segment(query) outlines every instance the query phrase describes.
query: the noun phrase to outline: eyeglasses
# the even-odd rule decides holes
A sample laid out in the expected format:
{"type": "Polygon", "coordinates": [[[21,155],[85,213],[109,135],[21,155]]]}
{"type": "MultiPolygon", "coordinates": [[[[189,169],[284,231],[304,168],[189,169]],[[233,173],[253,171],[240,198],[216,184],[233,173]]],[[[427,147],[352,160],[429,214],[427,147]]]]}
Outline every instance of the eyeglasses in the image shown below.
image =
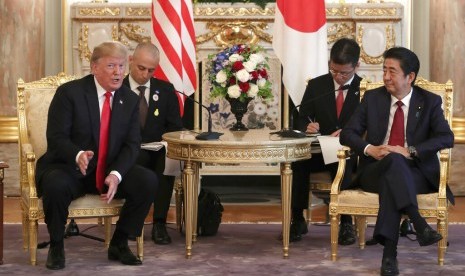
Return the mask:
{"type": "Polygon", "coordinates": [[[332,69],[329,69],[330,73],[334,76],[338,75],[338,74],[342,77],[347,77],[349,76],[354,72],[355,68],[353,70],[344,72],[340,72],[332,69]]]}

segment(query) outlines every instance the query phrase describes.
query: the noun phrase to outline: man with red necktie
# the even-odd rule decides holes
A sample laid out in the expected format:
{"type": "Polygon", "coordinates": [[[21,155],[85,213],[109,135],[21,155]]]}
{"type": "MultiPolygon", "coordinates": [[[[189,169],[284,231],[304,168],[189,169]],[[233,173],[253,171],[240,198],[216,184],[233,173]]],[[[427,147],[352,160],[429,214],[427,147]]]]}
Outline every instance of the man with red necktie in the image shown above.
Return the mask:
{"type": "Polygon", "coordinates": [[[53,270],[65,268],[64,240],[63,241],[69,206],[71,201],[87,193],[100,193],[103,201],[109,202],[114,198],[124,198],[125,202],[108,249],[108,259],[117,260],[127,265],[141,265],[141,260],[132,253],[128,246],[128,236],[140,236],[145,219],[149,211],[158,183],[156,175],[151,171],[135,164],[140,148],[141,137],[139,128],[139,97],[122,84],[128,55],[125,46],[117,42],[105,42],[94,48],[90,63],[92,74],[77,80],[68,82],[58,87],[49,108],[46,134],[48,146],[47,151],[37,162],[37,179],[38,191],[43,200],[45,219],[50,237],[50,247],[46,267],[53,270]]]}
{"type": "MultiPolygon", "coordinates": [[[[398,275],[397,248],[399,233],[399,226],[402,214],[407,214],[417,233],[417,240],[421,246],[435,244],[443,237],[430,227],[418,211],[417,195],[437,191],[439,184],[439,161],[436,153],[441,149],[453,147],[454,135],[444,116],[441,97],[414,85],[420,66],[419,60],[415,53],[403,47],[396,47],[387,50],[384,54],[383,73],[384,86],[366,92],[360,105],[340,134],[340,143],[350,147],[359,155],[359,166],[354,183],[366,191],[379,194],[379,210],[373,235],[377,242],[381,243],[384,247],[380,275],[398,275]]],[[[454,204],[454,200],[451,191],[447,187],[447,197],[454,204]]]]}
{"type": "MultiPolygon", "coordinates": [[[[318,133],[325,135],[338,136],[342,128],[360,103],[359,89],[361,77],[356,74],[356,70],[359,66],[360,47],[353,39],[343,38],[334,43],[331,49],[328,73],[314,78],[309,81],[302,100],[299,115],[298,125],[293,128],[309,133],[318,133]],[[340,89],[345,85],[346,89],[340,89]]],[[[292,219],[290,237],[290,241],[299,241],[308,231],[306,222],[303,216],[303,210],[308,208],[309,200],[309,182],[313,172],[329,171],[333,179],[336,175],[337,163],[325,165],[322,154],[313,154],[311,159],[296,162],[292,163],[293,176],[292,193],[292,219]]],[[[349,245],[355,243],[355,235],[351,216],[342,215],[338,243],[342,245],[349,245]]],[[[348,160],[346,173],[344,177],[342,189],[348,189],[351,183],[353,162],[348,160]]]]}

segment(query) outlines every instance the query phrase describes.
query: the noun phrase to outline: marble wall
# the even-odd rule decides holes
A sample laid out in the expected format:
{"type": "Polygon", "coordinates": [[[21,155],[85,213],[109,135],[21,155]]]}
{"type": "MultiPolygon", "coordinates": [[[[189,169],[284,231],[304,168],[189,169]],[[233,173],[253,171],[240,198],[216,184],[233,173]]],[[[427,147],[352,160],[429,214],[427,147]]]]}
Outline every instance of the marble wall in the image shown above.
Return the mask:
{"type": "Polygon", "coordinates": [[[465,55],[464,38],[462,35],[465,31],[465,1],[461,0],[450,0],[446,1],[440,0],[431,0],[430,5],[430,42],[430,57],[431,79],[438,82],[445,82],[449,79],[453,80],[455,93],[454,102],[454,117],[465,117],[465,93],[462,92],[465,85],[465,55]]]}
{"type": "Polygon", "coordinates": [[[16,116],[16,83],[18,78],[22,78],[26,81],[31,81],[39,79],[44,76],[44,65],[45,61],[44,54],[44,29],[45,0],[32,0],[24,1],[2,0],[0,3],[0,89],[0,116],[16,116]]]}

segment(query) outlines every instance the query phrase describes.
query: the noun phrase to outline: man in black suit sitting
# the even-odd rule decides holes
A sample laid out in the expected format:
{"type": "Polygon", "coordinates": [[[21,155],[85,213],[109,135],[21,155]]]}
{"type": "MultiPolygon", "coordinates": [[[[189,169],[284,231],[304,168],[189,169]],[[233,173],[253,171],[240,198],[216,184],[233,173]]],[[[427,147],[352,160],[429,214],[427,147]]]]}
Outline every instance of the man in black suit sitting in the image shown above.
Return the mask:
{"type": "MultiPolygon", "coordinates": [[[[359,88],[361,78],[356,74],[356,70],[359,66],[360,47],[353,39],[342,38],[334,43],[330,53],[329,70],[327,74],[314,78],[309,81],[301,103],[298,124],[294,129],[299,129],[307,133],[319,133],[338,137],[341,130],[354,112],[360,101],[359,88]],[[337,88],[348,85],[348,89],[343,90],[337,88]]],[[[292,163],[293,174],[292,199],[292,220],[290,236],[290,241],[299,241],[308,231],[306,222],[303,216],[303,210],[308,208],[309,198],[309,183],[312,172],[330,171],[332,178],[336,177],[337,163],[325,165],[322,154],[314,154],[311,159],[292,163]]],[[[341,219],[338,244],[349,245],[355,243],[355,236],[351,216],[343,215],[341,219]]],[[[349,160],[341,189],[349,188],[351,181],[353,162],[349,160]]]]}
{"type": "MultiPolygon", "coordinates": [[[[141,103],[141,116],[140,131],[142,138],[142,143],[157,142],[162,140],[162,135],[167,132],[181,130],[183,127],[180,112],[179,104],[175,89],[171,83],[158,79],[153,77],[154,71],[158,67],[160,59],[160,53],[156,46],[149,42],[143,42],[137,46],[132,56],[129,57],[129,65],[130,73],[124,80],[123,84],[130,88],[133,92],[139,96],[141,103]]],[[[166,151],[164,147],[157,151],[141,149],[136,163],[153,171],[157,174],[159,181],[159,187],[155,195],[153,217],[152,240],[157,244],[162,245],[171,243],[171,239],[166,229],[166,222],[174,185],[175,176],[164,175],[165,165],[165,157],[166,151]]]]}
{"type": "Polygon", "coordinates": [[[36,175],[39,195],[42,196],[45,218],[51,242],[46,265],[49,269],[57,270],[65,268],[64,240],[63,241],[69,206],[71,201],[87,193],[100,193],[102,200],[109,202],[114,198],[126,198],[108,250],[108,259],[118,260],[127,265],[139,265],[143,262],[132,253],[128,246],[128,236],[140,236],[157,187],[157,177],[152,171],[135,164],[140,148],[139,111],[139,98],[122,84],[127,61],[127,51],[125,46],[117,42],[105,42],[96,47],[93,52],[90,64],[92,73],[80,79],[68,82],[58,87],[49,108],[46,134],[48,147],[46,152],[37,162],[36,175]]]}

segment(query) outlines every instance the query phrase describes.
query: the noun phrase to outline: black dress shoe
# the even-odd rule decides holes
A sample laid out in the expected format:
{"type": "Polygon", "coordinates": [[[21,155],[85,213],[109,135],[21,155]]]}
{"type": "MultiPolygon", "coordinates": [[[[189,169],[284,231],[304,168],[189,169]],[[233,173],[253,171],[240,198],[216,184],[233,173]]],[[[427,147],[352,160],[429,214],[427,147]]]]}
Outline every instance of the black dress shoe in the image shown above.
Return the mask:
{"type": "Polygon", "coordinates": [[[122,263],[126,265],[141,265],[142,261],[132,253],[127,244],[113,245],[111,243],[108,249],[108,259],[111,260],[118,260],[122,263]]]}
{"type": "Polygon", "coordinates": [[[294,220],[296,221],[292,221],[290,228],[290,242],[294,242],[299,241],[302,239],[302,235],[304,235],[308,233],[308,231],[307,224],[305,220],[294,220]]]}
{"type": "Polygon", "coordinates": [[[171,243],[171,239],[167,232],[166,225],[165,223],[156,223],[153,225],[152,232],[152,240],[153,240],[155,244],[162,245],[170,244],[171,243]]]}
{"type": "MultiPolygon", "coordinates": [[[[297,220],[299,221],[294,221],[291,223],[290,230],[289,241],[292,242],[300,241],[302,239],[302,235],[308,233],[308,229],[305,220],[297,220]]],[[[278,238],[278,240],[282,241],[283,239],[282,233],[281,233],[278,238]]]]}
{"type": "Polygon", "coordinates": [[[422,246],[426,246],[434,244],[441,240],[443,238],[441,234],[440,234],[429,226],[428,224],[427,227],[422,231],[424,232],[417,232],[417,240],[421,247],[422,246]]]}
{"type": "Polygon", "coordinates": [[[385,276],[399,275],[398,263],[396,258],[391,258],[387,257],[382,259],[382,265],[380,271],[380,275],[385,276]]]}
{"type": "Polygon", "coordinates": [[[352,224],[350,223],[341,223],[339,227],[338,244],[341,245],[350,245],[354,244],[356,240],[355,237],[355,232],[352,224]]]}
{"type": "Polygon", "coordinates": [[[63,269],[65,266],[65,257],[64,250],[63,246],[51,246],[49,249],[46,264],[47,269],[56,270],[63,269]]]}

